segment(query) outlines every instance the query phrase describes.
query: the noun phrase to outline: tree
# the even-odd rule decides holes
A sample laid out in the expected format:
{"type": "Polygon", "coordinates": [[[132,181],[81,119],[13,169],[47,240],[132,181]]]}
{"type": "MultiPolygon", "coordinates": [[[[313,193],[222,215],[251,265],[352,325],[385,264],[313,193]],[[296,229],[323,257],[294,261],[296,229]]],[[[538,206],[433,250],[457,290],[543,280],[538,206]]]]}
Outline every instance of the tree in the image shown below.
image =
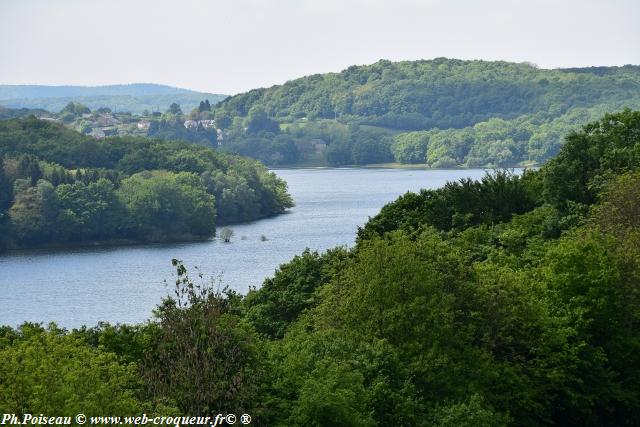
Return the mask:
{"type": "Polygon", "coordinates": [[[32,155],[22,155],[19,160],[17,173],[18,177],[28,179],[31,181],[31,185],[35,185],[38,180],[42,177],[42,173],[38,159],[32,155]]]}
{"type": "Polygon", "coordinates": [[[247,316],[258,332],[273,338],[282,338],[291,324],[295,322],[304,311],[314,306],[317,301],[316,290],[330,279],[332,273],[347,255],[345,250],[336,248],[322,255],[306,250],[300,255],[296,256],[289,262],[280,266],[276,271],[274,277],[265,279],[263,286],[259,289],[250,290],[244,302],[247,308],[247,316]]]}
{"type": "Polygon", "coordinates": [[[617,114],[606,114],[604,118],[598,121],[584,126],[580,132],[572,132],[566,138],[566,144],[557,156],[545,168],[545,199],[550,203],[565,208],[571,203],[593,204],[600,185],[606,181],[607,175],[626,169],[639,167],[640,163],[639,143],[640,119],[640,112],[626,110],[617,114]]]}
{"type": "Polygon", "coordinates": [[[52,184],[44,180],[40,180],[34,188],[30,186],[17,193],[13,204],[9,210],[9,217],[11,221],[11,228],[16,238],[20,241],[30,244],[36,244],[41,243],[49,239],[53,230],[58,211],[58,198],[52,184]]]}
{"type": "Polygon", "coordinates": [[[211,111],[211,106],[208,99],[203,102],[202,100],[200,103],[198,109],[199,112],[210,111],[211,111]]]}
{"type": "Polygon", "coordinates": [[[215,216],[214,197],[207,193],[200,178],[195,174],[184,172],[178,174],[158,171],[151,173],[147,172],[134,175],[124,180],[117,193],[119,198],[124,204],[130,216],[137,219],[136,236],[143,239],[158,240],[176,238],[187,236],[200,237],[209,237],[215,233],[215,216]]]}
{"type": "Polygon", "coordinates": [[[228,112],[224,110],[216,109],[214,115],[215,122],[217,127],[221,129],[228,129],[232,126],[233,122],[233,116],[228,112]]]}
{"type": "Polygon", "coordinates": [[[63,184],[58,186],[55,191],[60,204],[60,213],[56,230],[58,240],[98,240],[111,238],[118,234],[118,224],[124,225],[122,219],[126,217],[126,212],[122,203],[116,195],[114,186],[108,179],[102,178],[87,184],[81,181],[77,181],[72,184],[63,184]]]}
{"type": "Polygon", "coordinates": [[[179,104],[175,103],[172,103],[167,111],[171,114],[176,115],[181,115],[182,113],[182,111],[179,104]]]}
{"type": "Polygon", "coordinates": [[[230,242],[232,237],[234,233],[233,230],[232,230],[228,228],[223,228],[220,233],[220,238],[223,242],[228,243],[230,242]]]}
{"type": "Polygon", "coordinates": [[[252,134],[256,134],[263,131],[266,132],[270,132],[276,134],[280,132],[279,124],[277,121],[270,119],[264,109],[256,107],[251,110],[248,115],[246,124],[247,128],[247,133],[252,134]]]}
{"type": "Polygon", "coordinates": [[[11,182],[8,176],[6,175],[4,165],[4,160],[0,157],[0,212],[5,211],[10,205],[13,199],[13,187],[11,182]]]}
{"type": "MultiPolygon", "coordinates": [[[[216,215],[214,200],[220,202],[220,222],[244,221],[280,213],[293,204],[284,182],[257,162],[227,155],[201,145],[134,137],[107,138],[98,140],[67,129],[61,125],[31,118],[0,121],[0,155],[3,159],[0,177],[0,211],[3,245],[21,247],[49,243],[56,244],[79,241],[201,239],[214,235],[216,215]],[[40,185],[41,178],[51,184],[40,185]],[[142,173],[134,178],[128,175],[142,173]],[[141,172],[154,170],[167,172],[141,172]],[[12,212],[6,212],[14,205],[12,212]]],[[[283,141],[283,147],[289,147],[288,141],[283,141]]],[[[185,130],[181,123],[178,129],[185,130]]],[[[215,134],[215,130],[205,129],[215,134]]]]}
{"type": "Polygon", "coordinates": [[[81,412],[88,416],[97,416],[107,413],[121,416],[138,414],[142,407],[136,396],[136,369],[134,365],[121,364],[115,355],[89,346],[77,338],[62,335],[60,331],[53,328],[32,332],[27,336],[20,336],[27,330],[21,327],[12,345],[0,347],[0,357],[3,362],[0,366],[0,407],[3,411],[18,414],[47,414],[47,416],[74,416],[81,412]]]}
{"type": "Polygon", "coordinates": [[[251,409],[257,407],[257,386],[261,372],[261,359],[258,345],[250,327],[232,312],[232,295],[215,292],[210,284],[194,284],[190,279],[184,266],[177,260],[172,261],[177,270],[175,297],[165,299],[155,312],[160,329],[151,343],[142,365],[142,374],[147,393],[156,398],[167,397],[175,401],[182,412],[190,414],[215,415],[223,408],[230,413],[251,413],[252,417],[260,415],[251,409]]]}

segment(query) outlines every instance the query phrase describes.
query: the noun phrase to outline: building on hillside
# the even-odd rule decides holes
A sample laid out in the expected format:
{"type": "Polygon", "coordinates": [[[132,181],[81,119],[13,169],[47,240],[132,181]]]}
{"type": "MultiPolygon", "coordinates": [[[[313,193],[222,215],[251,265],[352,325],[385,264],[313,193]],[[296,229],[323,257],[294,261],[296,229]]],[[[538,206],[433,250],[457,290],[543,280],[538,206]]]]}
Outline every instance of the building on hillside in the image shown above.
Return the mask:
{"type": "Polygon", "coordinates": [[[89,134],[91,136],[98,139],[103,138],[106,136],[102,129],[98,128],[93,128],[89,134]]]}
{"type": "Polygon", "coordinates": [[[137,123],[137,128],[140,130],[148,131],[150,127],[151,122],[147,120],[142,120],[137,123]]]}
{"type": "Polygon", "coordinates": [[[96,119],[96,123],[100,126],[104,127],[113,126],[120,124],[120,121],[109,114],[100,114],[96,119]]]}
{"type": "Polygon", "coordinates": [[[207,129],[214,129],[215,127],[215,121],[213,120],[199,120],[198,123],[199,124],[204,128],[207,129]]]}
{"type": "Polygon", "coordinates": [[[198,122],[194,120],[186,120],[184,123],[184,127],[188,129],[193,129],[198,127],[198,122]]]}
{"type": "Polygon", "coordinates": [[[98,139],[104,138],[110,136],[114,136],[118,134],[118,128],[116,127],[95,127],[97,128],[93,128],[89,134],[91,136],[98,139]]]}
{"type": "Polygon", "coordinates": [[[118,134],[118,128],[116,127],[102,127],[101,129],[105,135],[106,136],[114,136],[118,134]]]}

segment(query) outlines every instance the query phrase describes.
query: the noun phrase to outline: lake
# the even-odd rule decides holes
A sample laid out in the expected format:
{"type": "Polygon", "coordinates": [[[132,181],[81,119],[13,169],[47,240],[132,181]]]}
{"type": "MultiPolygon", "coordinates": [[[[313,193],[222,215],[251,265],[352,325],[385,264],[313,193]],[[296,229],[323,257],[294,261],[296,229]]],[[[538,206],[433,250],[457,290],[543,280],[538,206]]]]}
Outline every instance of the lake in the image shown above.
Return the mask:
{"type": "Polygon", "coordinates": [[[467,177],[478,179],[484,175],[484,170],[425,170],[340,168],[336,169],[279,169],[273,171],[286,181],[297,205],[286,214],[249,223],[230,226],[234,233],[231,243],[223,243],[217,240],[193,243],[154,244],[122,247],[101,247],[48,250],[18,251],[0,255],[0,325],[15,326],[25,321],[44,322],[55,321],[58,325],[69,328],[95,324],[99,321],[130,323],[142,322],[151,317],[153,308],[173,289],[174,274],[171,259],[181,259],[190,271],[197,266],[204,275],[243,293],[251,286],[260,286],[266,276],[272,276],[277,267],[308,247],[320,251],[340,245],[353,245],[357,228],[378,212],[382,206],[408,191],[415,191],[421,188],[439,188],[449,181],[467,177]]]}

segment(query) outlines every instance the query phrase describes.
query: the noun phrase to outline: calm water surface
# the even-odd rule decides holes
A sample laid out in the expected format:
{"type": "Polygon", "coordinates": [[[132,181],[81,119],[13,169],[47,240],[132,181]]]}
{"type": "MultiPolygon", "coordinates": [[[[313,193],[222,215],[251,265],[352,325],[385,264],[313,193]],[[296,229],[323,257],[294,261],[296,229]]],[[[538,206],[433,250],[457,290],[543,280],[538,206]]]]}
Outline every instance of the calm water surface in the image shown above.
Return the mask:
{"type": "Polygon", "coordinates": [[[181,259],[189,269],[197,265],[206,276],[219,277],[222,283],[244,293],[251,286],[260,286],[265,277],[272,275],[277,267],[308,247],[321,251],[337,245],[353,245],[357,227],[379,211],[381,207],[407,191],[441,187],[448,181],[466,177],[477,179],[484,175],[484,170],[430,170],[356,169],[294,169],[273,171],[287,181],[296,204],[287,214],[246,224],[231,226],[235,233],[232,243],[226,244],[216,241],[193,243],[15,252],[0,256],[0,323],[15,326],[25,321],[46,322],[54,321],[67,328],[95,324],[99,321],[129,323],[142,322],[150,317],[153,309],[172,289],[164,283],[173,281],[172,258],[181,259]],[[260,235],[265,235],[269,240],[261,242],[260,235]]]}

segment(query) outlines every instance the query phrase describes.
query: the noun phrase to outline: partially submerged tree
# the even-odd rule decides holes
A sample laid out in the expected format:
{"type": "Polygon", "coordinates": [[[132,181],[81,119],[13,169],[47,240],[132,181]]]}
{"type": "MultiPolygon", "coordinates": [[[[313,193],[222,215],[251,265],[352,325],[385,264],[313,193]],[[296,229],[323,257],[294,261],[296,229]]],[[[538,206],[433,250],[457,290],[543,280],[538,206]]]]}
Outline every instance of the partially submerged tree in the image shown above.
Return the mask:
{"type": "Polygon", "coordinates": [[[220,233],[220,238],[223,242],[228,243],[231,241],[231,237],[232,237],[234,233],[233,230],[232,230],[228,228],[223,228],[220,233]]]}

